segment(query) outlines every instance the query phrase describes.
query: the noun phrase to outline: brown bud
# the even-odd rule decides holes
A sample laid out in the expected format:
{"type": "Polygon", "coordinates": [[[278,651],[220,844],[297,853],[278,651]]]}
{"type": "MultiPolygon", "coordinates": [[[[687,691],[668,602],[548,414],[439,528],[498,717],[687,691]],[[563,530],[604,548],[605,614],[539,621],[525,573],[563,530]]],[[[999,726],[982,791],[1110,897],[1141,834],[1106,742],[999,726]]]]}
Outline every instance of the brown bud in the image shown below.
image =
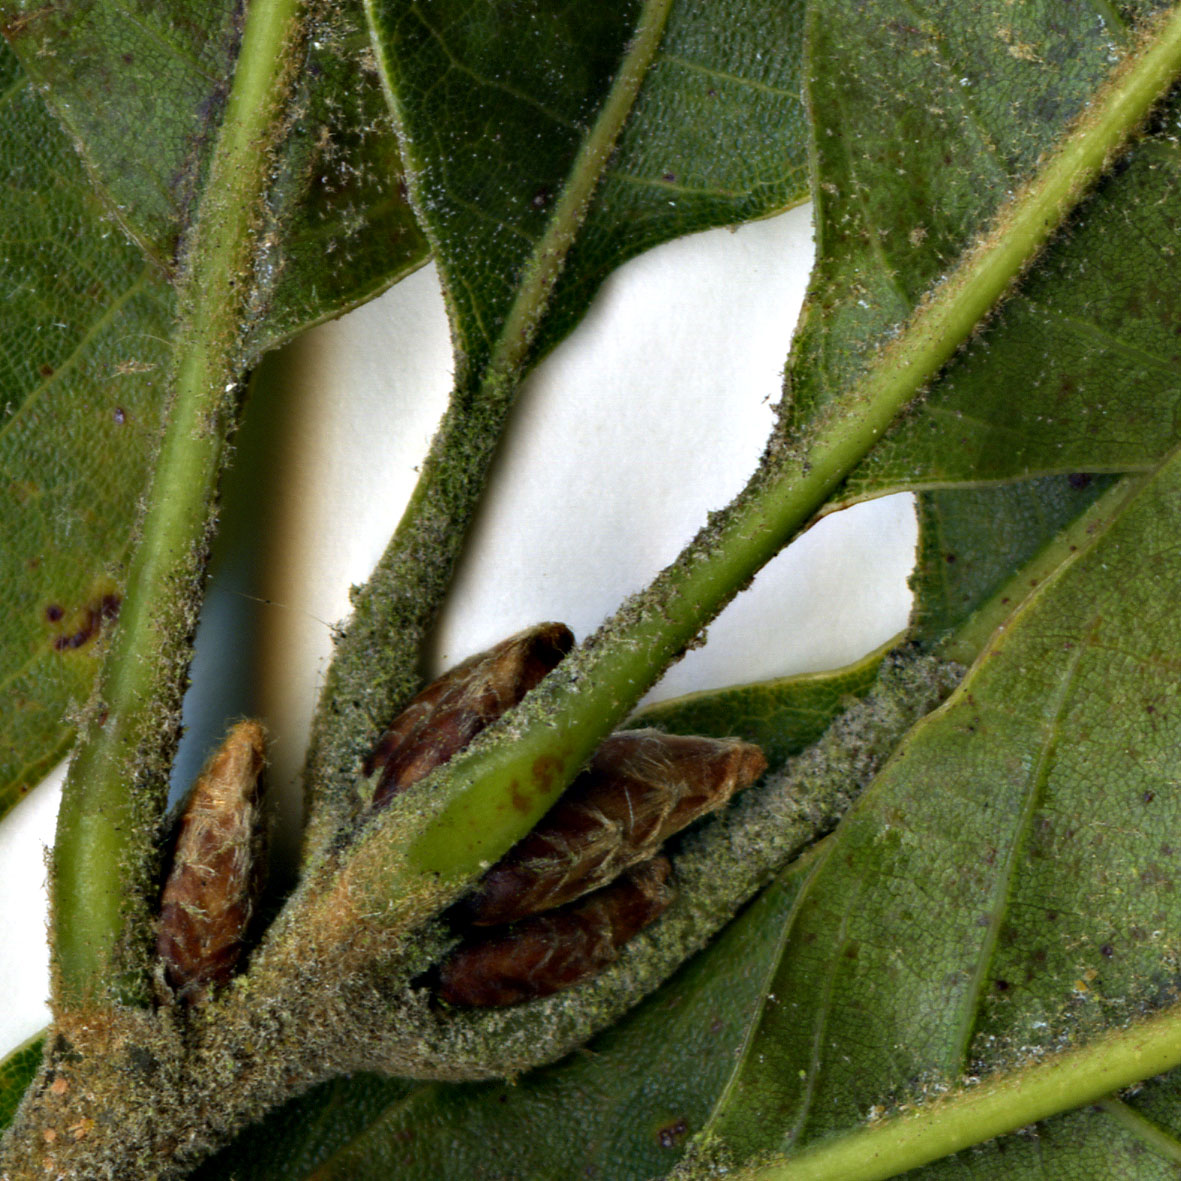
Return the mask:
{"type": "Polygon", "coordinates": [[[463,943],[438,967],[437,996],[451,1004],[478,1007],[503,1007],[552,994],[592,978],[613,962],[624,944],[663,913],[675,896],[669,860],[662,855],[635,867],[612,884],[574,904],[552,912],[527,918],[509,929],[463,943]]]}
{"type": "Polygon", "coordinates": [[[265,759],[264,732],[256,721],[243,721],[234,726],[198,777],[182,809],[172,863],[162,894],[157,949],[165,967],[165,977],[177,998],[189,1004],[201,1001],[211,987],[225,983],[233,974],[262,883],[264,826],[261,809],[261,775],[265,759]]]}
{"type": "Polygon", "coordinates": [[[653,856],[666,839],[699,817],[726,804],[734,792],[753,783],[767,766],[760,748],[742,741],[668,735],[650,730],[615,733],[604,740],[589,764],[540,823],[487,872],[473,893],[457,909],[464,919],[477,925],[503,924],[562,905],[605,884],[626,868],[653,856]]]}
{"type": "Polygon", "coordinates": [[[544,623],[521,632],[458,665],[425,688],[392,723],[365,764],[367,777],[379,773],[371,805],[377,808],[449,760],[491,722],[517,703],[558,664],[574,644],[571,631],[562,623],[544,623]]]}

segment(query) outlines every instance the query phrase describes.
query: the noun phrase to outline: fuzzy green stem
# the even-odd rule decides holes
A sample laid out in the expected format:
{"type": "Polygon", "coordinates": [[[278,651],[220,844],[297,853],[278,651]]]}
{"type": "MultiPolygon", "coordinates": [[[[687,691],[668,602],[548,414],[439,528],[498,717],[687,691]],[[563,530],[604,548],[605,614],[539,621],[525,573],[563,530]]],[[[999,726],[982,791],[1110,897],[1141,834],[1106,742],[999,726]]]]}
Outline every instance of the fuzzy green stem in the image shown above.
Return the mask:
{"type": "MultiPolygon", "coordinates": [[[[639,599],[629,604],[576,657],[566,660],[515,717],[507,718],[448,766],[447,778],[454,787],[444,792],[437,814],[409,840],[406,864],[385,889],[400,891],[422,875],[459,881],[481,863],[493,861],[534,825],[606,733],[624,718],[637,699],[751,577],[804,527],[892,423],[986,317],[1135,130],[1181,69],[1181,9],[1168,13],[1120,65],[1041,169],[1000,211],[991,228],[955,270],[917,309],[902,333],[881,349],[856,386],[830,404],[797,444],[772,450],[742,495],[706,529],[639,599]]],[[[374,844],[373,888],[389,869],[374,844]]]]}
{"type": "Polygon", "coordinates": [[[237,69],[201,205],[187,247],[181,291],[181,323],[174,354],[172,401],[136,548],[128,574],[120,621],[105,661],[91,717],[69,775],[59,819],[52,882],[57,1005],[69,1009],[97,999],[112,986],[127,999],[142,995],[143,951],[155,865],[154,840],[166,797],[168,766],[175,742],[218,478],[236,415],[238,383],[245,364],[240,333],[248,293],[253,241],[297,20],[299,0],[253,0],[247,13],[237,69]]]}
{"type": "Polygon", "coordinates": [[[892,1177],[1060,1113],[1095,1102],[1116,1091],[1181,1065],[1181,1011],[1174,1008],[1129,1028],[1002,1077],[951,1093],[932,1103],[806,1149],[788,1161],[730,1173],[736,1181],[872,1181],[892,1177]]]}
{"type": "MultiPolygon", "coordinates": [[[[307,847],[315,850],[329,839],[342,818],[335,810],[355,805],[354,768],[375,742],[380,730],[417,689],[420,648],[447,592],[465,538],[487,483],[488,473],[524,375],[536,358],[531,354],[556,283],[662,38],[673,0],[646,0],[624,57],[597,116],[580,147],[557,201],[522,273],[521,282],[483,371],[459,381],[397,530],[369,582],[354,600],[354,616],[338,645],[316,716],[305,778],[312,792],[307,847]],[[383,652],[380,669],[375,667],[373,652],[383,652]]],[[[395,73],[381,38],[375,38],[375,51],[384,62],[388,99],[403,126],[406,122],[397,93],[387,86],[395,73]]],[[[425,208],[413,178],[422,170],[410,168],[410,192],[420,210],[425,208]]],[[[372,28],[381,25],[373,0],[366,0],[372,28]]],[[[403,144],[407,161],[415,160],[414,143],[403,144]]],[[[439,252],[440,268],[446,269],[445,253],[439,252]]],[[[422,215],[429,234],[430,212],[422,215]]]]}

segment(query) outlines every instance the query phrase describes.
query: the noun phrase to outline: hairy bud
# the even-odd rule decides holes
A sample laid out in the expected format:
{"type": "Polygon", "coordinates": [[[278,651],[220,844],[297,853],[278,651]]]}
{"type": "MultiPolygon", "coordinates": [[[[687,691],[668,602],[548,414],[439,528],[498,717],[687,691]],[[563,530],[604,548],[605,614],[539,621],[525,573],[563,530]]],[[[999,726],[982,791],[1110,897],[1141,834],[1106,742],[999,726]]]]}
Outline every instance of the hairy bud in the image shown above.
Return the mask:
{"type": "MultiPolygon", "coordinates": [[[[535,829],[515,845],[448,914],[467,938],[433,974],[439,998],[466,1007],[501,1007],[544,996],[587,980],[615,961],[623,944],[663,912],[673,899],[670,860],[658,854],[665,841],[698,818],[724,806],[735,792],[753,783],[767,767],[762,751],[748,743],[639,730],[615,733],[604,740],[585,769],[535,829]]],[[[550,623],[531,628],[472,658],[427,687],[393,723],[366,764],[377,807],[451,758],[485,727],[520,700],[566,655],[574,640],[565,625],[550,623]]]]}
{"type": "Polygon", "coordinates": [[[548,913],[527,918],[504,931],[475,938],[460,945],[438,968],[436,994],[450,1004],[474,1007],[504,1007],[551,994],[589,980],[618,958],[620,948],[665,911],[675,896],[669,860],[661,855],[633,868],[614,883],[573,904],[548,913]]]}
{"type": "Polygon", "coordinates": [[[157,944],[167,982],[177,999],[190,1004],[201,1001],[212,987],[228,982],[243,949],[245,936],[261,887],[265,831],[261,808],[261,775],[265,760],[264,732],[256,721],[236,723],[204,768],[183,805],[171,865],[162,894],[157,944]]]}
{"type": "Polygon", "coordinates": [[[379,807],[450,759],[490,723],[516,704],[550,672],[573,647],[573,635],[563,623],[543,623],[521,632],[456,666],[423,690],[392,723],[365,764],[366,776],[377,777],[371,806],[379,807]]]}
{"type": "Polygon", "coordinates": [[[670,735],[651,730],[617,732],[604,740],[587,767],[543,820],[484,875],[475,892],[461,903],[463,918],[476,925],[502,924],[563,905],[604,885],[629,867],[652,857],[667,839],[699,817],[723,807],[735,792],[753,783],[767,766],[760,748],[741,741],[670,735]]]}

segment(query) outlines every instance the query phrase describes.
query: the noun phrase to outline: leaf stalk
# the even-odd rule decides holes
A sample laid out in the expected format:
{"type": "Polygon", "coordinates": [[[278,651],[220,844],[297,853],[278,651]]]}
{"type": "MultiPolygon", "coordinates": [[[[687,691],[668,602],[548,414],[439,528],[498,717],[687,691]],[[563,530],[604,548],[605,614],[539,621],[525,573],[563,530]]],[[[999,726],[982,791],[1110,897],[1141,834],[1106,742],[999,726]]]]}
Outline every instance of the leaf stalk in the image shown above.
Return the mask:
{"type": "Polygon", "coordinates": [[[56,1004],[60,1013],[98,1000],[111,988],[124,1000],[143,1000],[156,867],[155,841],[166,795],[215,507],[217,483],[237,416],[241,376],[249,361],[243,339],[257,226],[298,26],[299,0],[255,0],[247,9],[238,63],[200,208],[185,247],[180,293],[181,317],[173,361],[171,405],[126,584],[121,614],[67,781],[58,826],[51,883],[56,1004]]]}

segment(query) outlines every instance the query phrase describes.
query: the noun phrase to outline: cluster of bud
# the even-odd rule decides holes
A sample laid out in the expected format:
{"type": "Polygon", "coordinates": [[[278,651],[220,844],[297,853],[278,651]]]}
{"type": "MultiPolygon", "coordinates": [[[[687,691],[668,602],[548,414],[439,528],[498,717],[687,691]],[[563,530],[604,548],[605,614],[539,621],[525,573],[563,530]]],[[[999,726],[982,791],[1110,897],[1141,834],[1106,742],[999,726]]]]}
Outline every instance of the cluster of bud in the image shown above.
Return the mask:
{"type": "MultiPolygon", "coordinates": [[[[738,740],[668,735],[653,729],[612,733],[542,821],[501,858],[449,912],[459,942],[427,977],[438,998],[449,1005],[478,1008],[506,1006],[552,994],[595,976],[616,959],[623,945],[662,915],[676,896],[675,871],[665,843],[691,822],[726,805],[735,792],[753,783],[767,767],[760,748],[738,740]]],[[[255,721],[236,724],[199,777],[182,812],[173,859],[162,896],[158,945],[168,989],[182,1002],[195,1003],[232,976],[243,949],[261,878],[260,773],[264,762],[263,731],[255,721]]],[[[574,638],[563,624],[545,623],[518,634],[455,667],[423,690],[390,724],[364,765],[370,810],[381,808],[462,750],[478,733],[523,699],[569,652],[574,638]]]]}

